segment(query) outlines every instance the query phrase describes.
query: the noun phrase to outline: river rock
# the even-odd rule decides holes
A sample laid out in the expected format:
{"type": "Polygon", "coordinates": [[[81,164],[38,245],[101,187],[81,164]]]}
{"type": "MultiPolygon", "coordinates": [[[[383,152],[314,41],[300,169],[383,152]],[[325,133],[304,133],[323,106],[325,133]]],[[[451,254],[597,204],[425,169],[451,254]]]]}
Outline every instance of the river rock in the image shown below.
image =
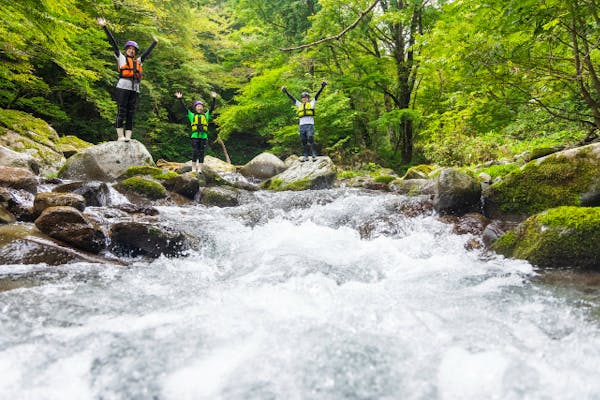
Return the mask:
{"type": "Polygon", "coordinates": [[[501,181],[492,185],[483,192],[483,199],[484,211],[487,216],[496,219],[511,219],[521,221],[526,218],[547,209],[562,206],[594,205],[600,196],[600,142],[589,145],[567,150],[528,162],[520,169],[509,174],[501,181]]]}
{"type": "Polygon", "coordinates": [[[178,256],[189,247],[187,241],[183,234],[167,227],[163,227],[152,223],[128,221],[115,223],[110,230],[111,250],[118,254],[124,254],[132,256],[142,255],[156,258],[161,255],[170,256],[178,256]]]}
{"type": "Polygon", "coordinates": [[[389,184],[390,190],[394,192],[399,194],[411,196],[428,195],[435,195],[436,191],[436,183],[434,180],[426,179],[419,179],[415,178],[413,179],[397,179],[393,181],[389,184]]]}
{"type": "Polygon", "coordinates": [[[12,223],[16,221],[16,217],[7,209],[4,206],[0,205],[0,224],[8,224],[12,223]]]}
{"type": "Polygon", "coordinates": [[[40,215],[46,208],[60,206],[67,206],[72,207],[82,212],[83,212],[86,206],[85,198],[83,196],[73,193],[65,193],[44,192],[36,194],[34,199],[33,208],[34,213],[40,215]]]}
{"type": "Polygon", "coordinates": [[[194,199],[200,188],[200,184],[197,177],[192,172],[187,174],[179,175],[165,180],[162,184],[167,190],[181,195],[187,197],[185,198],[194,199]]]}
{"type": "Polygon", "coordinates": [[[60,178],[76,180],[83,180],[88,181],[92,180],[109,182],[113,181],[126,172],[129,167],[136,166],[155,166],[152,157],[144,145],[135,139],[128,142],[122,141],[113,141],[87,148],[69,158],[64,167],[60,170],[58,174],[60,178]]]}
{"type": "Polygon", "coordinates": [[[4,146],[0,146],[0,165],[4,166],[22,168],[28,169],[35,174],[39,174],[40,169],[38,163],[32,156],[27,153],[22,153],[14,151],[4,146]]]}
{"type": "Polygon", "coordinates": [[[77,248],[94,253],[98,253],[106,247],[106,236],[102,230],[96,227],[89,221],[85,217],[80,211],[73,207],[65,206],[47,207],[35,221],[36,227],[42,232],[51,237],[69,244],[77,248]]]}
{"type": "Polygon", "coordinates": [[[541,268],[571,268],[592,269],[600,272],[600,208],[594,207],[580,207],[564,206],[547,210],[530,217],[522,223],[513,231],[509,231],[494,243],[493,248],[499,253],[512,257],[524,259],[541,268]]]}
{"type": "Polygon", "coordinates": [[[239,172],[246,177],[252,177],[260,179],[268,179],[282,172],[287,169],[286,164],[276,156],[268,152],[264,152],[255,157],[241,168],[239,172]]]}
{"type": "Polygon", "coordinates": [[[59,193],[64,193],[68,192],[78,194],[84,197],[86,206],[91,207],[99,207],[111,205],[111,200],[110,188],[105,182],[95,181],[91,181],[87,182],[83,181],[76,181],[56,186],[52,191],[59,193]]]}
{"type": "Polygon", "coordinates": [[[283,172],[263,182],[261,186],[266,189],[279,191],[286,190],[326,189],[331,188],[335,181],[337,175],[335,166],[329,157],[324,156],[316,157],[316,161],[310,161],[302,162],[298,160],[291,162],[290,166],[283,172]]]}
{"type": "Polygon", "coordinates": [[[23,168],[19,168],[0,166],[0,186],[3,187],[17,189],[22,189],[34,194],[37,193],[38,179],[30,170],[23,168]]]}
{"type": "Polygon", "coordinates": [[[20,153],[26,154],[34,159],[39,168],[39,172],[35,172],[36,174],[47,175],[55,174],[64,163],[65,158],[59,148],[59,137],[57,133],[47,122],[21,111],[0,108],[0,145],[20,153]]]}
{"type": "Polygon", "coordinates": [[[434,198],[434,207],[437,212],[441,214],[463,214],[474,208],[478,208],[480,202],[481,192],[481,186],[476,178],[455,168],[443,168],[436,180],[436,194],[434,198]]]}
{"type": "Polygon", "coordinates": [[[0,270],[2,265],[13,264],[38,264],[42,263],[54,266],[74,262],[105,262],[94,257],[71,248],[65,247],[55,241],[49,237],[40,233],[36,227],[32,224],[12,224],[10,225],[0,226],[0,270]]]}
{"type": "Polygon", "coordinates": [[[231,187],[221,186],[217,186],[213,187],[206,187],[202,189],[200,202],[204,205],[208,206],[227,207],[233,207],[239,205],[239,190],[231,187]]]}

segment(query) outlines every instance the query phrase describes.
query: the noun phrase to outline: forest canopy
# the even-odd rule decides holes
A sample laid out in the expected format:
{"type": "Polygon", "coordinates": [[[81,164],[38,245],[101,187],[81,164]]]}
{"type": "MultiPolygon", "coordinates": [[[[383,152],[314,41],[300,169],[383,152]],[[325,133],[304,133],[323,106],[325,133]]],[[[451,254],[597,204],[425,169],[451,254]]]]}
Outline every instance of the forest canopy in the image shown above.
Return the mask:
{"type": "Polygon", "coordinates": [[[233,163],[244,163],[265,149],[283,157],[300,152],[296,112],[280,87],[285,86],[296,98],[304,90],[314,96],[323,80],[329,81],[317,104],[316,137],[320,153],[332,157],[337,163],[358,165],[372,162],[399,170],[423,162],[453,165],[477,163],[510,156],[536,147],[572,145],[594,136],[600,127],[600,35],[600,18],[596,0],[549,0],[542,3],[532,0],[319,0],[99,0],[0,0],[0,108],[21,110],[48,121],[60,135],[75,135],[93,144],[114,139],[116,63],[112,49],[96,19],[103,17],[120,45],[134,39],[144,50],[156,36],[160,42],[144,64],[144,77],[135,119],[134,138],[144,142],[155,158],[184,162],[190,157],[188,120],[173,94],[180,90],[188,107],[196,99],[208,100],[212,90],[218,93],[214,124],[210,128],[210,153],[223,156],[213,141],[218,134],[226,143],[233,163]]]}

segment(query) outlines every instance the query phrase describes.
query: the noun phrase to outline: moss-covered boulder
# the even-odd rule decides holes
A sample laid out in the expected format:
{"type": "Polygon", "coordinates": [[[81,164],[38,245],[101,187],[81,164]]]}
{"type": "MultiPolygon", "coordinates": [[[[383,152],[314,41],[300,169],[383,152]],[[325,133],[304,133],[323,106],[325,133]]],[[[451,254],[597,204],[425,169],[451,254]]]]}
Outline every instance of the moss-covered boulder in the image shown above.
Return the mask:
{"type": "Polygon", "coordinates": [[[600,270],[600,208],[563,206],[545,211],[529,218],[518,226],[514,231],[510,231],[498,239],[492,247],[497,252],[510,257],[525,259],[537,266],[544,268],[580,268],[600,270]]]}
{"type": "Polygon", "coordinates": [[[288,190],[292,190],[297,191],[311,189],[324,189],[331,188],[336,178],[336,169],[333,163],[329,157],[317,157],[315,161],[309,161],[303,162],[296,160],[283,172],[263,182],[260,186],[266,189],[279,191],[288,190]]]}
{"type": "Polygon", "coordinates": [[[492,185],[484,191],[484,210],[487,216],[494,218],[503,218],[522,219],[547,209],[562,206],[578,206],[583,204],[581,200],[597,198],[600,187],[600,142],[590,145],[564,151],[527,163],[524,167],[509,174],[501,181],[492,185]]]}
{"type": "Polygon", "coordinates": [[[43,120],[34,117],[24,112],[15,110],[0,109],[0,145],[20,153],[24,153],[28,154],[36,160],[39,166],[39,173],[43,175],[50,175],[55,174],[64,163],[65,159],[59,147],[59,137],[55,130],[43,120]]]}
{"type": "Polygon", "coordinates": [[[227,207],[234,207],[239,205],[239,199],[240,191],[236,188],[225,186],[216,186],[214,187],[206,187],[202,189],[200,202],[204,205],[208,206],[227,207]]]}
{"type": "Polygon", "coordinates": [[[113,187],[118,191],[125,194],[131,193],[131,192],[153,200],[160,199],[167,197],[167,190],[159,183],[154,180],[140,176],[134,176],[118,183],[118,184],[113,187]]]}
{"type": "Polygon", "coordinates": [[[434,170],[433,166],[425,164],[421,164],[416,166],[410,167],[402,178],[406,180],[415,179],[428,179],[429,174],[434,170]]]}

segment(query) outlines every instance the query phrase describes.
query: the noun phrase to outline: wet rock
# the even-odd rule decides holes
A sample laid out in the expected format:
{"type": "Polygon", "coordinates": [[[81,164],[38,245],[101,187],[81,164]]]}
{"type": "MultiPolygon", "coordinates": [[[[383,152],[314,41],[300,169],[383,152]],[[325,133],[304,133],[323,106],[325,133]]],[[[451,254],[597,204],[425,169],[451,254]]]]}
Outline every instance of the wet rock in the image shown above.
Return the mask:
{"type": "Polygon", "coordinates": [[[394,192],[399,194],[411,196],[428,195],[435,195],[436,185],[435,181],[428,179],[397,179],[390,183],[390,190],[394,192]]]}
{"type": "Polygon", "coordinates": [[[199,182],[197,178],[194,174],[186,174],[180,175],[168,179],[163,182],[163,186],[168,190],[186,197],[190,199],[194,199],[199,190],[200,186],[199,182]]]}
{"type": "Polygon", "coordinates": [[[472,176],[457,169],[451,168],[444,168],[436,179],[436,195],[434,199],[434,204],[435,210],[441,214],[463,214],[478,206],[480,202],[481,192],[481,186],[477,180],[472,176]]]}
{"type": "Polygon", "coordinates": [[[317,157],[315,161],[310,161],[302,162],[298,160],[291,163],[288,169],[281,173],[263,182],[261,186],[266,189],[279,191],[286,190],[327,189],[333,187],[336,177],[336,171],[335,166],[329,157],[317,157]]]}
{"type": "Polygon", "coordinates": [[[239,205],[239,190],[235,189],[235,188],[219,186],[220,187],[207,187],[202,189],[200,202],[204,205],[208,206],[227,207],[233,207],[239,205]]]}
{"type": "Polygon", "coordinates": [[[38,179],[29,169],[0,166],[0,186],[8,188],[25,190],[31,193],[37,193],[38,179]]]}
{"type": "Polygon", "coordinates": [[[485,245],[489,248],[495,242],[503,235],[507,232],[517,227],[517,223],[508,221],[496,220],[492,220],[485,228],[482,233],[482,240],[485,245]]]}
{"type": "Polygon", "coordinates": [[[148,223],[131,221],[133,222],[120,222],[113,225],[110,230],[111,250],[118,254],[133,256],[141,255],[156,258],[161,255],[170,256],[178,256],[189,247],[187,241],[183,234],[170,228],[148,223]]]}
{"type": "Polygon", "coordinates": [[[245,165],[241,167],[240,172],[243,176],[261,179],[268,179],[284,171],[288,168],[283,161],[276,156],[270,153],[264,152],[255,157],[245,165]]]}
{"type": "Polygon", "coordinates": [[[120,204],[114,207],[115,208],[125,212],[129,214],[141,214],[149,216],[155,216],[159,214],[159,212],[156,208],[147,206],[142,206],[129,203],[123,203],[125,204],[120,204]]]}
{"type": "Polygon", "coordinates": [[[67,206],[72,207],[82,212],[84,211],[86,204],[84,197],[80,195],[72,193],[65,193],[44,192],[36,194],[34,199],[33,208],[34,213],[40,215],[46,208],[60,206],[67,206]]]}
{"type": "Polygon", "coordinates": [[[44,263],[52,266],[75,262],[89,262],[102,263],[111,262],[106,259],[97,257],[68,247],[39,232],[37,228],[32,224],[23,224],[23,223],[0,226],[0,265],[15,264],[33,264],[44,263]]]}
{"type": "Polygon", "coordinates": [[[51,191],[61,193],[71,192],[80,195],[84,197],[86,206],[91,207],[101,207],[110,205],[110,190],[108,186],[105,182],[95,181],[86,182],[82,181],[78,181],[65,184],[62,184],[56,187],[51,191]]]}
{"type": "Polygon", "coordinates": [[[15,222],[16,220],[15,216],[3,206],[0,205],[0,224],[7,224],[15,222]]]}
{"type": "Polygon", "coordinates": [[[106,236],[100,228],[95,226],[78,210],[72,207],[65,206],[47,207],[35,221],[36,227],[42,232],[51,237],[69,244],[77,248],[94,253],[97,253],[106,248],[106,236]]]}
{"type": "Polygon", "coordinates": [[[445,215],[440,218],[443,221],[447,223],[453,224],[453,233],[460,235],[465,234],[470,234],[478,236],[482,235],[486,227],[491,221],[480,213],[468,213],[462,216],[445,215]]]}

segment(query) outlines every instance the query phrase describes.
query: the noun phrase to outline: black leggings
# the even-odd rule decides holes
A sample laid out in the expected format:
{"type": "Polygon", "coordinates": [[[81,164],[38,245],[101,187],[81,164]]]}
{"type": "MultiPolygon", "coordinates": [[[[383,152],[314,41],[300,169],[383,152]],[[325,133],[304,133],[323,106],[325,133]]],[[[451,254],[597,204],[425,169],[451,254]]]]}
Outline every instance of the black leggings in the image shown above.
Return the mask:
{"type": "Polygon", "coordinates": [[[133,130],[133,120],[137,101],[138,97],[138,92],[131,90],[116,88],[116,101],[118,106],[118,110],[116,122],[116,128],[122,128],[125,120],[125,130],[133,130]]]}
{"type": "Polygon", "coordinates": [[[205,162],[204,161],[206,145],[207,145],[207,139],[205,138],[192,138],[191,141],[193,152],[192,157],[192,161],[194,162],[198,161],[201,163],[205,162]]]}

